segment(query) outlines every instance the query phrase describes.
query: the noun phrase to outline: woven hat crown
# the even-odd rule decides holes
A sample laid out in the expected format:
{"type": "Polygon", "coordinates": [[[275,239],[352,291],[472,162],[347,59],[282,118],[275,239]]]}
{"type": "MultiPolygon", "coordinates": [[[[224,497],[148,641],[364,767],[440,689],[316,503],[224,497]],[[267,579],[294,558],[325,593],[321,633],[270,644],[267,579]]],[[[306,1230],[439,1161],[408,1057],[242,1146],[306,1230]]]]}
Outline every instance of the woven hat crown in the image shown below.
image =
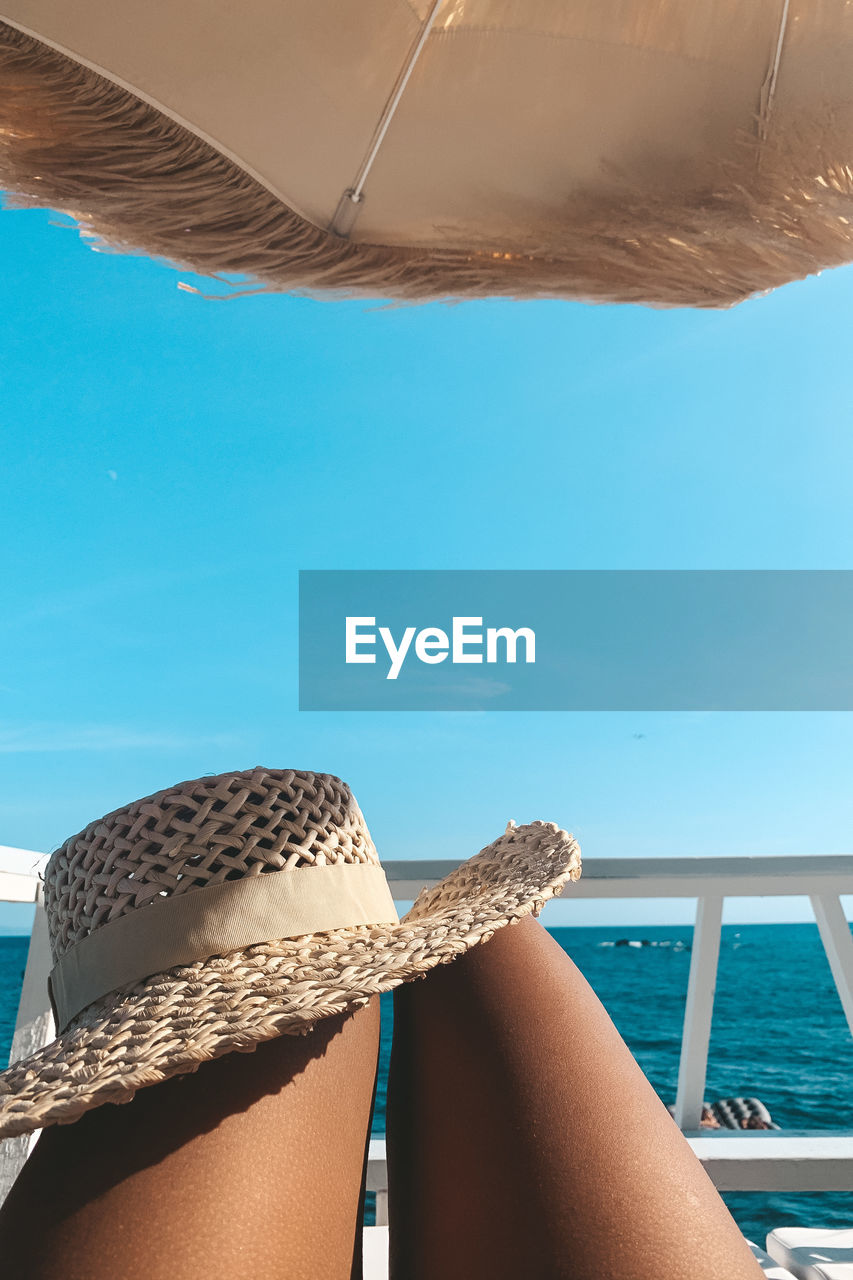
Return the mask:
{"type": "Polygon", "coordinates": [[[260,768],[184,782],[108,814],[65,842],[51,857],[45,875],[45,902],[54,961],[100,926],[159,900],[216,884],[280,871],[334,863],[379,863],[378,856],[359,808],[347,785],[332,775],[260,768]]]}

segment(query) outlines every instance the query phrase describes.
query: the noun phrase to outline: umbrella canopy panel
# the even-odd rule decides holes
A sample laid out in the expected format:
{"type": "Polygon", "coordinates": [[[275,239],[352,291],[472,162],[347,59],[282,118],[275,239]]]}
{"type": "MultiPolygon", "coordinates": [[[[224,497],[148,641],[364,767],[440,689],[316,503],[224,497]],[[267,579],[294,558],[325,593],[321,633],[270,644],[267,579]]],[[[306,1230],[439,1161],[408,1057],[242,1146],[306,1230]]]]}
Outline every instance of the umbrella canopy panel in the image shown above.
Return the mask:
{"type": "MultiPolygon", "coordinates": [[[[239,253],[216,269],[246,270],[276,287],[328,287],[400,297],[509,293],[719,305],[853,256],[849,226],[853,123],[853,9],[841,0],[591,0],[331,0],[189,0],[127,5],[101,0],[71,7],[56,0],[4,0],[6,28],[22,34],[100,77],[187,132],[266,193],[269,213],[278,206],[303,224],[299,260],[253,266],[239,253]],[[311,251],[327,266],[336,253],[347,270],[312,281],[304,275],[311,251]]],[[[55,145],[74,150],[82,115],[55,95],[41,104],[42,133],[54,114],[55,145]]],[[[12,137],[6,169],[11,190],[39,203],[38,175],[22,171],[23,145],[12,137]]],[[[68,191],[78,211],[96,208],[89,222],[109,240],[140,241],[140,233],[112,232],[98,212],[99,191],[68,191]]],[[[176,229],[173,243],[151,247],[193,267],[199,261],[176,229]]],[[[140,185],[151,166],[138,137],[140,185]]],[[[32,119],[39,118],[39,95],[30,93],[32,119]]],[[[6,134],[21,134],[20,108],[6,134]]],[[[108,161],[100,198],[111,190],[108,161]]],[[[30,89],[36,60],[29,49],[30,89]]]]}

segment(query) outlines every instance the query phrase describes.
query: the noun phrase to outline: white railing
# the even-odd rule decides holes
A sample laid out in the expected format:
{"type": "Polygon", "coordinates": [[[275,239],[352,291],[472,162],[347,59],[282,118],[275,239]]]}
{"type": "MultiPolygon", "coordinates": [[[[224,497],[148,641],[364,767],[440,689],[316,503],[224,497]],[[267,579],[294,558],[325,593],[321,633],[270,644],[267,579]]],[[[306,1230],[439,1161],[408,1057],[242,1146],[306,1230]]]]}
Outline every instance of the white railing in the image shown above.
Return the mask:
{"type": "MultiPolygon", "coordinates": [[[[761,858],[585,859],[582,879],[569,890],[572,899],[693,898],[697,903],[675,1110],[676,1119],[683,1130],[698,1129],[702,1107],[720,941],[723,902],[726,897],[810,896],[832,973],[851,1032],[853,1028],[853,941],[840,898],[853,892],[853,856],[806,856],[761,858]]],[[[449,861],[391,862],[386,868],[395,900],[409,900],[423,884],[431,885],[457,865],[449,861]]]]}
{"type": "MultiPolygon", "coordinates": [[[[694,898],[697,904],[682,1038],[675,1118],[719,1190],[847,1191],[853,1188],[853,1132],[697,1132],[702,1109],[720,941],[723,903],[726,897],[809,896],[848,1024],[853,1032],[853,939],[840,900],[842,895],[853,894],[853,856],[806,856],[798,857],[745,858],[585,859],[582,879],[568,890],[572,899],[694,898]]],[[[410,901],[424,885],[434,884],[458,864],[447,861],[394,862],[385,865],[395,900],[410,901]]],[[[387,1175],[384,1140],[372,1141],[368,1169],[368,1188],[377,1194],[377,1223],[387,1222],[387,1175]]]]}
{"type": "MultiPolygon", "coordinates": [[[[853,1183],[853,1131],[804,1132],[790,1131],[785,1133],[754,1131],[739,1133],[735,1131],[720,1130],[686,1134],[686,1139],[719,1191],[830,1192],[849,1192],[853,1183]]],[[[385,1138],[374,1138],[370,1140],[366,1187],[376,1195],[376,1225],[388,1225],[388,1185],[385,1138]]]]}
{"type": "MultiPolygon", "coordinates": [[[[572,899],[691,898],[697,902],[675,1109],[676,1119],[720,1190],[850,1190],[853,1186],[853,1133],[697,1133],[703,1100],[719,949],[723,904],[725,897],[809,896],[843,1010],[853,1033],[853,940],[840,897],[853,893],[853,856],[803,856],[764,858],[585,859],[583,879],[571,887],[572,899]]],[[[37,903],[11,1057],[14,1061],[48,1042],[54,1032],[45,988],[50,959],[38,875],[44,861],[42,855],[0,847],[0,901],[37,903]]],[[[458,862],[438,861],[394,861],[384,864],[395,901],[409,901],[450,872],[458,862]]],[[[368,1187],[377,1193],[377,1222],[385,1221],[387,1184],[384,1141],[373,1140],[368,1171],[368,1187]]],[[[0,1201],[14,1179],[31,1145],[26,1139],[0,1143],[0,1201]]]]}

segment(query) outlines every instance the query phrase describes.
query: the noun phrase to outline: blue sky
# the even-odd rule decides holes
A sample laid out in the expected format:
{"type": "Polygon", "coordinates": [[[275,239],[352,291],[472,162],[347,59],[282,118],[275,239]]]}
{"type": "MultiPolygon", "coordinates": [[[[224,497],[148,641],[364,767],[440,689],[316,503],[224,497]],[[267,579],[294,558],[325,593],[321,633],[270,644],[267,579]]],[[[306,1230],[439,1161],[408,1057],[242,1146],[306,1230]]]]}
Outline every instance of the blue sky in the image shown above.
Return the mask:
{"type": "MultiPolygon", "coordinates": [[[[72,231],[38,212],[0,214],[3,501],[0,507],[3,609],[0,615],[0,844],[47,850],[100,813],[184,777],[262,763],[332,771],[351,782],[384,857],[467,856],[499,833],[507,819],[549,818],[574,829],[587,856],[851,852],[853,716],[841,714],[299,714],[296,709],[296,587],[299,568],[853,568],[853,385],[848,376],[853,270],[839,270],[722,313],[504,302],[401,308],[259,296],[212,303],[177,289],[183,274],[139,259],[92,253],[72,231]]],[[[556,907],[552,922],[687,918],[687,904],[556,907]]],[[[732,919],[801,915],[801,903],[734,905],[732,919]]]]}

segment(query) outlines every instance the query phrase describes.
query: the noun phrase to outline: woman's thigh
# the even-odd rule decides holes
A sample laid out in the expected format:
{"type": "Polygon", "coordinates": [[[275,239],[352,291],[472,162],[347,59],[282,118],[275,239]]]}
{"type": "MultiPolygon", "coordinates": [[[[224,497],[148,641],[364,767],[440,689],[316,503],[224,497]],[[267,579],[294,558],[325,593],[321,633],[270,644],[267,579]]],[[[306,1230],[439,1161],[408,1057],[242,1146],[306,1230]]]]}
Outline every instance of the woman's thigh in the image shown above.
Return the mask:
{"type": "Polygon", "coordinates": [[[394,1043],[388,1093],[388,1141],[392,1276],[397,1280],[734,1280],[760,1280],[760,1272],[721,1199],[580,972],[540,923],[528,918],[499,931],[491,940],[396,993],[394,1043]]]}
{"type": "Polygon", "coordinates": [[[185,1076],[141,1090],[127,1106],[102,1105],[74,1124],[45,1130],[0,1214],[0,1257],[3,1274],[23,1280],[231,1280],[241,1277],[299,1280],[347,1280],[360,1274],[360,1202],[378,1053],[379,999],[354,1014],[327,1019],[305,1036],[284,1036],[247,1053],[232,1053],[185,1076]]]}

